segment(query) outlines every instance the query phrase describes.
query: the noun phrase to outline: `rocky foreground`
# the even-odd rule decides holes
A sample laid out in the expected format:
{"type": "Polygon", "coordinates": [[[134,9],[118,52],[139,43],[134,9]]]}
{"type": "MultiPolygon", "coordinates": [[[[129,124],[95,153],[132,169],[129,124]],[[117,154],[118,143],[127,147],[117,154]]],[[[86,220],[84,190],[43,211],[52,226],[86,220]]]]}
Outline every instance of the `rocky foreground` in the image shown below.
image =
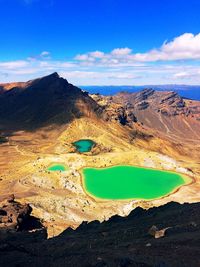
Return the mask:
{"type": "MultiPolygon", "coordinates": [[[[144,210],[141,208],[137,208],[127,217],[114,216],[109,221],[101,223],[97,221],[89,223],[83,223],[77,230],[67,229],[60,235],[50,239],[46,239],[46,233],[41,224],[30,224],[31,216],[28,212],[27,217],[21,216],[23,222],[23,227],[19,228],[17,225],[11,228],[2,223],[3,213],[5,206],[0,208],[1,215],[0,242],[0,266],[16,266],[20,267],[29,266],[82,266],[103,266],[119,267],[137,266],[148,267],[152,266],[157,267],[193,267],[200,266],[200,203],[188,204],[180,204],[172,202],[160,207],[144,210]]],[[[7,203],[6,210],[16,210],[22,204],[12,201],[7,203]]],[[[24,206],[26,211],[27,206],[24,206]]]]}

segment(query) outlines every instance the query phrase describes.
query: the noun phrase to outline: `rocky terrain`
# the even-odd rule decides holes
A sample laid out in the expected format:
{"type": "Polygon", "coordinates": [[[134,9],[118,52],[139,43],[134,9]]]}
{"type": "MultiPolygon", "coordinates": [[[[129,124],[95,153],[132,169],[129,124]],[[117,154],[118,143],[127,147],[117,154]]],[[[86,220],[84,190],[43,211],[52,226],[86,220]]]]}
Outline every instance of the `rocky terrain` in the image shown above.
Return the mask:
{"type": "Polygon", "coordinates": [[[0,265],[13,267],[38,266],[76,266],[87,267],[91,266],[117,267],[126,267],[131,266],[136,267],[196,267],[200,266],[200,260],[199,256],[200,252],[200,203],[182,205],[172,202],[158,208],[152,208],[146,211],[141,208],[137,208],[130,213],[128,217],[113,216],[109,221],[101,223],[96,221],[90,223],[84,222],[75,231],[69,228],[56,237],[46,240],[45,229],[41,227],[34,231],[24,229],[20,231],[2,231],[0,227],[0,265]]]}
{"type": "Polygon", "coordinates": [[[108,96],[92,95],[93,99],[105,109],[109,115],[108,117],[115,120],[118,118],[121,124],[130,124],[134,122],[138,122],[145,126],[155,130],[171,140],[187,140],[187,142],[200,142],[200,138],[198,133],[199,129],[200,113],[200,102],[183,98],[175,92],[171,91],[167,92],[163,91],[156,91],[152,89],[145,89],[137,93],[127,93],[125,92],[119,93],[113,96],[108,96]]]}
{"type": "Polygon", "coordinates": [[[56,73],[24,83],[0,84],[0,201],[4,201],[13,193],[17,201],[30,204],[33,216],[41,219],[50,237],[57,235],[68,227],[75,229],[84,221],[105,220],[116,214],[126,216],[138,206],[146,209],[173,201],[181,203],[187,202],[192,203],[199,201],[200,182],[199,178],[200,172],[199,160],[200,152],[200,141],[198,133],[200,129],[199,112],[200,102],[182,98],[174,92],[159,92],[149,89],[133,94],[122,93],[112,96],[91,95],[70,84],[56,73]],[[107,200],[103,201],[90,197],[85,191],[82,185],[81,168],[88,166],[97,167],[104,167],[125,164],[174,171],[185,175],[192,181],[188,184],[181,187],[173,193],[162,198],[149,201],[139,200],[107,200]],[[97,145],[88,153],[77,153],[71,143],[80,139],[92,139],[97,145]],[[53,163],[64,163],[70,169],[66,172],[48,172],[48,166],[53,163]]]}
{"type": "Polygon", "coordinates": [[[19,204],[21,203],[15,201],[14,194],[10,195],[8,199],[1,203],[0,212],[0,229],[2,232],[13,231],[21,231],[26,230],[26,231],[30,230],[34,230],[43,228],[42,225],[39,220],[33,216],[31,216],[32,209],[30,205],[28,204],[19,204]]]}

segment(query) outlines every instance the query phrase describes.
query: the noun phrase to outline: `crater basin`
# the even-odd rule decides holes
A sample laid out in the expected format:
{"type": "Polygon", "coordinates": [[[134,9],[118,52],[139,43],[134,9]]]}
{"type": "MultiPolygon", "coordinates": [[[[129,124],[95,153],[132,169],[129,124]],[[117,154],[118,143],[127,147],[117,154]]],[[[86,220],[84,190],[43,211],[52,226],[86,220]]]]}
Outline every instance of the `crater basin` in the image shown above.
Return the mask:
{"type": "Polygon", "coordinates": [[[90,152],[93,147],[95,144],[96,143],[92,140],[88,139],[81,139],[77,141],[72,144],[76,147],[76,150],[81,153],[90,152]]]}

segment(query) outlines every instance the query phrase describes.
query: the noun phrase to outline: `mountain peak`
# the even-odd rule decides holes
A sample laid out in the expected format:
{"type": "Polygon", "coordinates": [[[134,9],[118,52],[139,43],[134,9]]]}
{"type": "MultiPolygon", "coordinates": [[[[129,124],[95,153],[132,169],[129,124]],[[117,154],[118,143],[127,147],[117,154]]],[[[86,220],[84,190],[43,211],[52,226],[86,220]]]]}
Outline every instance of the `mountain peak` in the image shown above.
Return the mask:
{"type": "Polygon", "coordinates": [[[4,124],[7,127],[12,127],[12,129],[23,129],[30,130],[53,124],[63,124],[68,123],[75,118],[79,118],[83,116],[96,116],[99,107],[97,103],[92,100],[88,95],[83,93],[79,88],[72,85],[65,79],[60,77],[57,72],[52,73],[52,74],[23,83],[23,87],[12,88],[9,92],[2,90],[0,100],[0,125],[4,124]],[[27,112],[24,112],[25,108],[27,112]]]}
{"type": "Polygon", "coordinates": [[[53,72],[55,73],[52,73],[48,75],[42,77],[38,79],[35,80],[55,80],[60,78],[59,74],[57,72],[53,72]]]}
{"type": "Polygon", "coordinates": [[[56,72],[54,72],[46,76],[43,77],[49,77],[60,78],[59,74],[56,72]]]}
{"type": "Polygon", "coordinates": [[[55,73],[52,73],[48,75],[26,82],[26,87],[33,86],[48,87],[55,83],[56,81],[56,83],[61,81],[61,80],[65,82],[67,85],[68,83],[69,82],[65,79],[61,78],[57,72],[53,72],[55,73]]]}

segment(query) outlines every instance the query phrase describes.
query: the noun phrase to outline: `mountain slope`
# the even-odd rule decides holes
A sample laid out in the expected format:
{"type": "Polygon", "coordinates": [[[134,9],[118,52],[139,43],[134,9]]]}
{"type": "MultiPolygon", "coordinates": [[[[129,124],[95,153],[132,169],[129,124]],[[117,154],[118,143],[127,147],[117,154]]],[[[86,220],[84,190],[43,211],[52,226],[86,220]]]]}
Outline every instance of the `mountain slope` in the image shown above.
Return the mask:
{"type": "Polygon", "coordinates": [[[90,116],[92,117],[100,114],[99,106],[85,93],[78,88],[70,84],[64,79],[59,77],[57,73],[54,73],[45,77],[23,83],[18,83],[1,85],[0,104],[0,129],[7,129],[24,130],[22,129],[30,130],[34,130],[40,127],[55,124],[61,125],[70,122],[75,118],[79,118],[83,116],[90,116]]]}
{"type": "Polygon", "coordinates": [[[200,130],[200,101],[196,101],[182,98],[175,92],[171,91],[167,92],[161,91],[156,91],[152,89],[146,89],[137,93],[119,93],[113,96],[109,96],[91,95],[102,107],[109,112],[114,111],[116,115],[116,106],[118,110],[123,109],[124,117],[124,121],[130,124],[132,121],[136,121],[154,131],[155,135],[165,137],[173,141],[186,142],[198,142],[200,145],[200,138],[199,134],[200,130]]]}

